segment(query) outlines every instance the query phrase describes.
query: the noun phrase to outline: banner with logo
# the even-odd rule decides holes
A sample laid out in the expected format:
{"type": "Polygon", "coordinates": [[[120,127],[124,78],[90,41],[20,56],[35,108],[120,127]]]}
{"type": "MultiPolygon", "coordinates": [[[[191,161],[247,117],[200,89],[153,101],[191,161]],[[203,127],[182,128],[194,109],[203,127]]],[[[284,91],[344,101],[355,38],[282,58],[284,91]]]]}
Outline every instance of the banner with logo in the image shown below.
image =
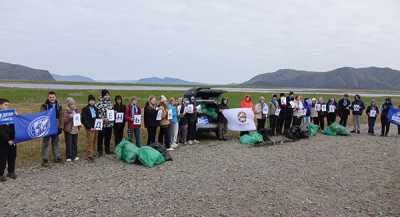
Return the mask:
{"type": "Polygon", "coordinates": [[[7,109],[5,110],[0,110],[0,125],[11,124],[13,124],[15,116],[16,116],[16,110],[14,109],[7,109]]]}
{"type": "Polygon", "coordinates": [[[250,108],[237,108],[233,109],[227,109],[223,110],[223,114],[227,120],[228,122],[227,126],[229,130],[234,131],[251,131],[256,130],[256,128],[254,120],[254,114],[252,109],[250,108]]]}
{"type": "Polygon", "coordinates": [[[400,126],[400,109],[392,108],[391,108],[388,113],[387,117],[390,122],[399,126],[400,126]]]}
{"type": "Polygon", "coordinates": [[[56,112],[54,108],[43,112],[33,114],[23,115],[19,115],[15,116],[14,122],[15,128],[15,143],[19,143],[21,142],[53,135],[55,135],[58,133],[58,129],[56,116],[56,112]]]}

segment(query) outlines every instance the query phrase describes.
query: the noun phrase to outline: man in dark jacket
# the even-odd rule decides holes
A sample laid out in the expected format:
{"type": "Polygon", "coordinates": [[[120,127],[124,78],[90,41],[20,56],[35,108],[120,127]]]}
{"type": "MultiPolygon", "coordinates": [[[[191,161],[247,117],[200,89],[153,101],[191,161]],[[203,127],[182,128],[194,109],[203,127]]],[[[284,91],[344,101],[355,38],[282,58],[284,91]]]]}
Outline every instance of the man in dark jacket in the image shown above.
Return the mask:
{"type": "Polygon", "coordinates": [[[50,140],[51,138],[52,152],[54,162],[58,163],[62,162],[61,157],[60,159],[59,142],[59,135],[62,131],[62,107],[58,102],[56,98],[56,94],[54,91],[50,91],[49,93],[48,91],[48,97],[46,101],[41,107],[41,111],[46,111],[52,108],[56,109],[56,116],[58,128],[58,134],[56,135],[45,137],[43,139],[41,151],[42,159],[42,166],[44,167],[48,167],[48,148],[50,140]]]}
{"type": "Polygon", "coordinates": [[[386,98],[385,101],[382,106],[381,111],[381,131],[381,136],[387,136],[389,132],[390,128],[390,122],[388,118],[387,117],[389,111],[393,106],[392,101],[391,103],[391,98],[386,98]]]}
{"type": "Polygon", "coordinates": [[[374,131],[376,119],[379,113],[379,109],[377,105],[376,104],[375,99],[372,99],[371,101],[371,105],[368,106],[366,110],[366,112],[368,119],[368,128],[369,126],[368,134],[373,135],[375,135],[375,133],[374,131]]]}
{"type": "Polygon", "coordinates": [[[93,161],[96,148],[96,141],[97,133],[95,129],[95,122],[98,117],[98,109],[94,106],[95,104],[95,98],[93,95],[89,95],[88,98],[88,105],[82,109],[81,115],[82,123],[86,130],[87,139],[86,152],[86,159],[90,161],[93,161]]]}
{"type": "MultiPolygon", "coordinates": [[[[15,169],[16,153],[16,146],[14,143],[15,136],[15,132],[14,125],[12,124],[3,124],[5,125],[0,125],[0,181],[2,182],[6,181],[6,177],[4,175],[5,168],[7,167],[8,171],[7,175],[9,178],[16,179],[15,169]]],[[[0,110],[8,109],[9,103],[10,102],[6,99],[0,99],[0,110]]]]}
{"type": "Polygon", "coordinates": [[[350,115],[350,109],[351,103],[349,99],[347,98],[349,98],[348,94],[345,94],[343,98],[339,100],[338,105],[338,112],[340,119],[340,125],[346,127],[347,125],[348,116],[350,115]]]}
{"type": "Polygon", "coordinates": [[[223,110],[228,109],[229,109],[228,103],[228,99],[227,98],[223,98],[222,97],[221,102],[218,106],[218,136],[219,140],[221,140],[226,141],[225,134],[225,133],[227,126],[227,120],[223,114],[223,110]]]}
{"type": "Polygon", "coordinates": [[[365,104],[364,103],[361,99],[360,95],[355,95],[354,100],[352,103],[350,108],[352,111],[354,126],[354,130],[350,132],[360,134],[361,122],[361,116],[365,108],[365,104]]]}

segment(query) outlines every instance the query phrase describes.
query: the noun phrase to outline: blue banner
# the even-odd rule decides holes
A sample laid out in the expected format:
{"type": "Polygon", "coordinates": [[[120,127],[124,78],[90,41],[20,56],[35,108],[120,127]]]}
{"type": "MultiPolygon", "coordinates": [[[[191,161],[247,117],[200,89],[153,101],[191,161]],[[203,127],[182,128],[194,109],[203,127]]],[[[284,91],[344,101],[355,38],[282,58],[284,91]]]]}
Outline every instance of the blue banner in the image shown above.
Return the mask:
{"type": "Polygon", "coordinates": [[[31,140],[36,138],[40,138],[48,136],[55,135],[58,133],[58,129],[56,116],[56,112],[54,108],[43,112],[33,114],[25,115],[17,115],[14,120],[15,130],[15,143],[19,143],[25,141],[31,140]]]}
{"type": "Polygon", "coordinates": [[[15,123],[14,122],[14,119],[16,115],[16,110],[14,109],[8,109],[4,110],[0,110],[0,125],[11,124],[15,123]]]}
{"type": "Polygon", "coordinates": [[[388,113],[387,117],[390,122],[399,126],[400,126],[400,109],[392,108],[391,108],[388,113]]]}

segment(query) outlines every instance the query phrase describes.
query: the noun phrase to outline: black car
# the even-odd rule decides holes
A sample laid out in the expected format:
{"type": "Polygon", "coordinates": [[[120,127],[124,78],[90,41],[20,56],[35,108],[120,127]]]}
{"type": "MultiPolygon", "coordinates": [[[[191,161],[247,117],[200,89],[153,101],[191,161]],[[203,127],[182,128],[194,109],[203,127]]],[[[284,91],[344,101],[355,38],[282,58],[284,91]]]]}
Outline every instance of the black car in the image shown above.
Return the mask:
{"type": "Polygon", "coordinates": [[[198,113],[197,120],[197,132],[206,131],[211,131],[217,134],[218,132],[217,116],[218,110],[218,104],[220,103],[222,95],[226,92],[222,90],[209,88],[193,88],[188,90],[184,93],[184,97],[189,99],[194,96],[196,101],[196,105],[198,113]]]}

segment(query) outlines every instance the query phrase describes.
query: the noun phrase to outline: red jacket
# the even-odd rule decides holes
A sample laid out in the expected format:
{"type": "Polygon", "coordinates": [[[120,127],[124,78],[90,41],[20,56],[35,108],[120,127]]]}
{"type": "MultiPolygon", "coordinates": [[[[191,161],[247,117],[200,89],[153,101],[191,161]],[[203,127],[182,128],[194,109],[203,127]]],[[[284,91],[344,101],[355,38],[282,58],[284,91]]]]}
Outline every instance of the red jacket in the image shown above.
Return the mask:
{"type": "MultiPolygon", "coordinates": [[[[126,120],[128,124],[128,128],[139,128],[142,126],[140,125],[135,125],[133,121],[132,114],[132,106],[130,103],[126,108],[125,113],[124,115],[126,120]]],[[[137,109],[135,114],[133,115],[141,115],[141,110],[139,106],[136,106],[137,109]]],[[[143,118],[142,117],[141,122],[143,122],[143,118]]]]}

